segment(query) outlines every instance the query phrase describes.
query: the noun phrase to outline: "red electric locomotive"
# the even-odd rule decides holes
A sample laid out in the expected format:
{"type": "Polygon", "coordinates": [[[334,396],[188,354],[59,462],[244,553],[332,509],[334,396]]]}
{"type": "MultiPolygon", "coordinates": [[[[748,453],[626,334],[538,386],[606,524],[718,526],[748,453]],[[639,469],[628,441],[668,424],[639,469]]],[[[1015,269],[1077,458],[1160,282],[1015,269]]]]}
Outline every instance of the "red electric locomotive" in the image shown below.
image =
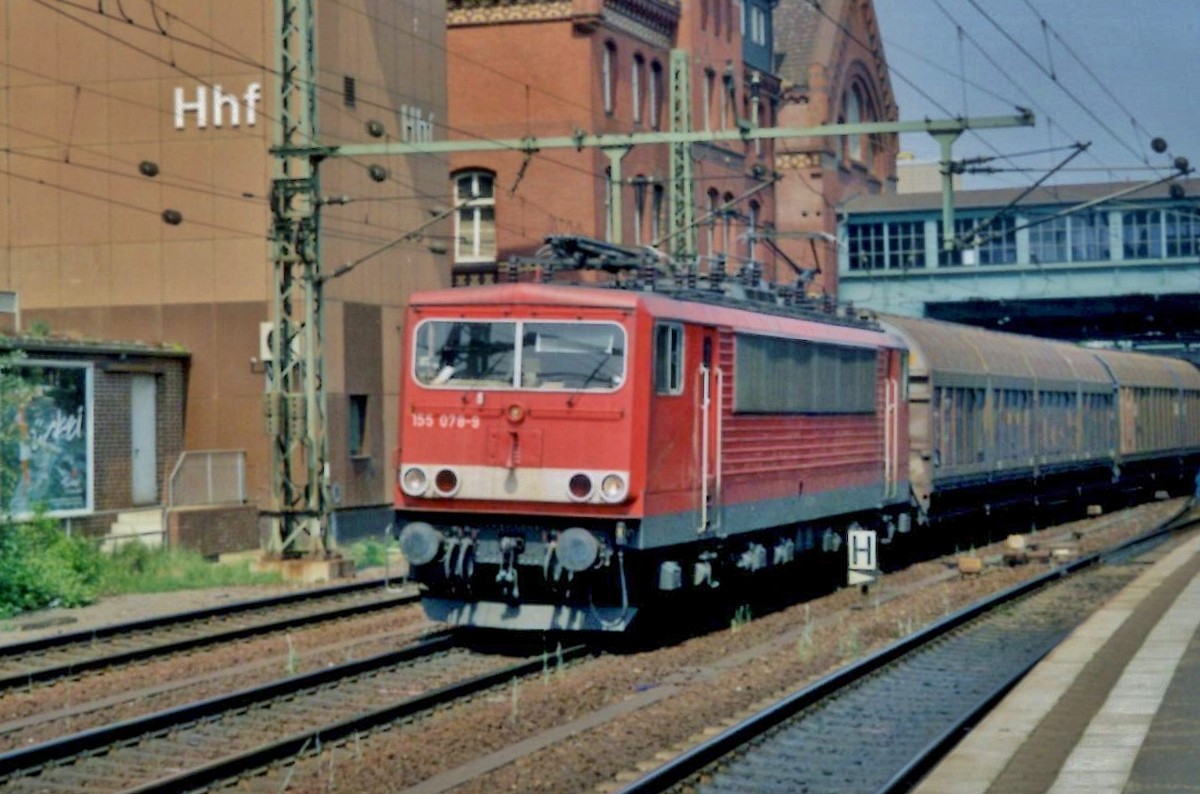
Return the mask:
{"type": "Polygon", "coordinates": [[[400,544],[430,617],[455,625],[514,629],[625,630],[643,605],[685,591],[717,587],[725,578],[778,568],[817,551],[836,552],[855,524],[887,534],[905,529],[909,499],[905,351],[898,339],[862,322],[819,322],[776,308],[767,313],[651,292],[533,283],[511,284],[415,294],[407,314],[395,493],[400,544]]]}

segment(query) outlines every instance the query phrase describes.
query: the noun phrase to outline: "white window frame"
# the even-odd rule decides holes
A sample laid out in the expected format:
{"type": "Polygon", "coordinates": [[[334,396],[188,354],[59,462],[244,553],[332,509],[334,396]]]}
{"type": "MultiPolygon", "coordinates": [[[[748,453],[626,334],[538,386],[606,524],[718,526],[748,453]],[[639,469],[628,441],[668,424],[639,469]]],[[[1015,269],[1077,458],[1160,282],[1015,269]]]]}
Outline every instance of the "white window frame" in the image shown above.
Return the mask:
{"type": "Polygon", "coordinates": [[[494,262],[496,255],[495,176],[492,172],[480,170],[460,171],[454,175],[454,185],[455,205],[459,207],[455,215],[455,262],[494,262]],[[489,222],[491,226],[491,251],[485,250],[483,243],[483,231],[489,222]],[[470,179],[470,194],[463,194],[461,182],[465,179],[470,179]],[[492,188],[485,197],[481,186],[486,179],[492,188]],[[490,221],[484,217],[491,210],[490,221]]]}
{"type": "Polygon", "coordinates": [[[645,70],[645,63],[644,58],[640,53],[636,53],[633,58],[633,66],[630,79],[631,91],[632,119],[635,124],[641,124],[644,116],[643,109],[642,83],[645,70]]]}
{"type": "Polygon", "coordinates": [[[612,115],[615,108],[615,71],[616,49],[615,43],[609,41],[604,44],[602,59],[602,93],[603,107],[605,114],[612,115]]]}
{"type": "Polygon", "coordinates": [[[654,60],[651,64],[648,86],[649,98],[650,128],[655,129],[661,128],[662,108],[662,93],[663,67],[659,61],[654,60]]]}

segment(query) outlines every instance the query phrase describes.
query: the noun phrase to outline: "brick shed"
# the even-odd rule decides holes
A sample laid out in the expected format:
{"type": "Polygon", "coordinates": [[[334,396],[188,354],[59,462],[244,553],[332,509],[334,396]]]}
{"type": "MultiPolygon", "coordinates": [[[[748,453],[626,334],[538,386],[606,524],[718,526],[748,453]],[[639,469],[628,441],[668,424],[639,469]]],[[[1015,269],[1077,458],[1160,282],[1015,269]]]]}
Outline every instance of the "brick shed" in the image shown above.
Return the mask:
{"type": "MultiPolygon", "coordinates": [[[[184,448],[185,399],[191,354],[177,347],[125,342],[85,341],[40,335],[0,335],[0,361],[7,367],[0,399],[0,514],[21,518],[41,509],[62,520],[69,530],[100,539],[120,531],[119,525],[141,515],[139,533],[161,542],[168,480],[184,448]]],[[[252,509],[245,539],[229,539],[229,544],[245,549],[257,546],[257,531],[252,509]]],[[[230,534],[225,519],[221,535],[230,534]]],[[[203,544],[183,543],[200,549],[203,544]]]]}

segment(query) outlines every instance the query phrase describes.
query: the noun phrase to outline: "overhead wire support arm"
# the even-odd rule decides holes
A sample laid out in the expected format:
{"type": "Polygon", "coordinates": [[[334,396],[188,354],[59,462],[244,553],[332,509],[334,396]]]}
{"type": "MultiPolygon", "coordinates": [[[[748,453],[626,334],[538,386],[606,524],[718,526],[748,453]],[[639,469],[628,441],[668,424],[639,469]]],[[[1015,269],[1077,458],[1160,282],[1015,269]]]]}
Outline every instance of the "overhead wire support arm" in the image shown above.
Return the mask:
{"type": "MultiPolygon", "coordinates": [[[[1195,169],[1191,168],[1186,158],[1181,157],[1176,160],[1174,172],[1160,178],[1129,186],[1110,194],[1093,199],[1065,208],[1058,212],[1043,216],[1008,230],[1006,233],[1011,233],[1049,222],[1134,193],[1190,175],[1195,169]]],[[[976,242],[980,244],[988,242],[1001,236],[994,232],[979,238],[976,242]]]]}
{"type": "Polygon", "coordinates": [[[988,129],[1033,126],[1033,113],[1025,109],[1020,115],[893,122],[867,122],[821,125],[810,127],[779,127],[710,131],[646,132],[622,134],[586,134],[541,138],[429,141],[412,143],[392,142],[376,144],[345,144],[326,148],[330,155],[358,157],[367,156],[437,154],[460,152],[517,151],[535,151],[549,149],[615,148],[649,144],[720,142],[739,142],[749,139],[772,139],[923,132],[934,134],[958,134],[969,129],[988,129]]]}
{"type": "Polygon", "coordinates": [[[395,247],[405,242],[420,238],[425,229],[454,214],[464,207],[470,206],[473,201],[467,200],[445,210],[436,213],[433,217],[396,238],[359,257],[344,264],[327,274],[322,274],[317,277],[318,283],[324,283],[347,274],[366,261],[395,247]]]}
{"type": "Polygon", "coordinates": [[[1074,146],[1074,151],[1065,158],[1053,168],[1049,170],[1031,185],[1026,188],[1006,205],[1000,209],[984,222],[975,226],[966,236],[970,238],[977,238],[984,232],[1008,214],[1027,196],[1042,185],[1052,176],[1089,148],[1091,143],[1077,142],[1074,146]]]}
{"type": "MultiPolygon", "coordinates": [[[[631,146],[652,144],[671,144],[677,157],[680,147],[693,143],[739,142],[758,140],[926,132],[934,136],[942,145],[945,245],[948,251],[953,248],[953,188],[949,165],[951,161],[951,145],[965,130],[1007,128],[1034,125],[1034,114],[1026,108],[1018,108],[1018,115],[888,122],[867,122],[821,125],[810,127],[780,127],[710,131],[679,130],[620,134],[587,134],[580,130],[569,136],[538,138],[531,136],[515,139],[458,140],[367,144],[349,144],[327,147],[327,155],[352,157],[502,151],[536,152],[540,150],[597,148],[606,152],[612,166],[610,181],[610,228],[613,239],[620,239],[620,160],[631,146]]],[[[685,237],[693,224],[673,218],[672,237],[685,237]]]]}

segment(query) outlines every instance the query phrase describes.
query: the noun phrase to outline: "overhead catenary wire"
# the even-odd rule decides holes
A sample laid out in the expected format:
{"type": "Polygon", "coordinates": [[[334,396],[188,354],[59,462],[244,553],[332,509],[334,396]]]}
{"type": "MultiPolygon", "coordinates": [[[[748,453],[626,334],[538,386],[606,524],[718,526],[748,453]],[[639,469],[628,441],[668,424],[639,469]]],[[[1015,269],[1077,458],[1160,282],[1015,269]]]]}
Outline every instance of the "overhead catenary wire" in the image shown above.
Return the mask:
{"type": "MultiPolygon", "coordinates": [[[[252,58],[236,50],[195,26],[176,14],[168,14],[168,24],[175,23],[189,28],[198,32],[204,37],[209,39],[222,48],[221,52],[212,47],[207,47],[194,41],[181,40],[181,43],[191,47],[195,47],[217,56],[229,58],[238,63],[269,73],[275,73],[271,68],[257,62],[252,58]]],[[[543,158],[557,165],[572,168],[594,180],[600,181],[604,179],[603,175],[599,174],[593,169],[582,168],[550,158],[543,158]]],[[[153,32],[148,26],[143,25],[139,26],[143,31],[157,35],[161,35],[173,40],[177,38],[175,34],[169,31],[156,18],[153,32]]],[[[111,18],[104,10],[102,5],[96,9],[88,8],[67,0],[58,0],[73,9],[95,13],[107,18],[111,18]]],[[[100,30],[88,25],[94,30],[110,37],[124,45],[131,46],[150,57],[154,57],[152,53],[148,53],[144,49],[140,49],[119,37],[114,37],[106,31],[100,30]]],[[[178,68],[173,60],[165,60],[158,58],[160,62],[178,70],[182,73],[198,80],[198,77],[178,68]]],[[[708,176],[706,177],[698,177],[694,180],[698,182],[712,179],[731,178],[736,177],[708,176]]],[[[318,83],[317,88],[327,93],[335,91],[318,83]]],[[[123,16],[125,22],[132,25],[138,25],[135,21],[123,16]]],[[[377,106],[394,113],[396,109],[378,104],[377,106]]],[[[551,219],[558,217],[553,213],[547,212],[547,216],[551,219]]],[[[389,25],[399,31],[409,33],[395,26],[389,25]]],[[[389,172],[388,178],[401,184],[398,180],[394,180],[389,172]]],[[[45,6],[44,0],[35,0],[45,6]]],[[[454,129],[446,125],[440,125],[450,130],[454,129]]],[[[369,167],[364,163],[357,163],[363,167],[369,167]]],[[[737,175],[737,179],[744,179],[743,175],[737,175]]],[[[77,19],[72,15],[67,14],[68,18],[77,19]]],[[[478,137],[482,140],[488,140],[482,136],[472,136],[478,137]]],[[[355,158],[345,158],[353,162],[355,158]]],[[[531,205],[536,207],[536,203],[530,202],[531,205]]],[[[546,212],[544,208],[539,208],[542,212],[546,212]]],[[[430,44],[437,44],[430,40],[430,44]]],[[[264,117],[269,118],[264,112],[264,117]]],[[[578,105],[582,108],[587,106],[578,105]]],[[[341,111],[340,107],[336,109],[341,111]]],[[[442,198],[438,196],[433,198],[442,198]]]]}
{"type": "MultiPolygon", "coordinates": [[[[1048,31],[1071,57],[1122,112],[1129,118],[1134,129],[1149,138],[1154,136],[1139,120],[1136,116],[1082,58],[1033,5],[1031,0],[1023,0],[1024,4],[1038,18],[1044,29],[1048,31]]],[[[1049,44],[1047,44],[1048,54],[1049,58],[1049,44]]]]}
{"type": "MultiPolygon", "coordinates": [[[[147,33],[164,36],[171,40],[195,48],[212,55],[229,59],[236,63],[262,71],[267,74],[278,76],[278,72],[272,67],[254,60],[251,56],[239,52],[217,38],[205,32],[179,15],[172,13],[169,17],[222,47],[223,51],[188,40],[180,40],[173,34],[158,28],[153,30],[144,25],[139,25],[134,21],[123,18],[125,22],[147,33]]],[[[597,173],[593,170],[578,166],[538,152],[543,160],[574,171],[598,181],[603,181],[603,175],[597,173]]],[[[316,81],[312,87],[318,92],[318,100],[327,107],[340,112],[345,112],[340,104],[320,95],[340,94],[337,89],[316,81]]],[[[72,0],[56,0],[74,9],[98,15],[107,19],[114,18],[105,12],[102,5],[97,8],[82,5],[72,0]]],[[[484,141],[490,141],[491,139],[468,130],[456,128],[440,121],[436,126],[449,133],[454,133],[484,141]]],[[[379,109],[391,114],[399,112],[394,107],[363,98],[358,101],[367,106],[379,109]]],[[[183,74],[211,88],[211,84],[179,68],[183,74]]],[[[380,23],[397,31],[412,36],[411,32],[389,23],[380,23]]],[[[342,158],[368,169],[370,165],[355,158],[342,158]]],[[[424,38],[422,42],[434,47],[449,52],[445,47],[439,47],[432,39],[424,38]]],[[[333,3],[356,13],[364,13],[342,3],[333,3]]],[[[176,68],[172,61],[158,58],[160,63],[176,68]]],[[[125,40],[112,36],[105,31],[100,31],[120,43],[127,44],[125,40]]],[[[393,178],[389,174],[389,179],[398,183],[416,190],[415,186],[409,185],[393,178]]],[[[492,68],[492,70],[504,77],[514,79],[492,68]]],[[[34,0],[42,5],[46,5],[45,0],[34,0]]],[[[259,111],[266,118],[271,118],[267,113],[259,111]]],[[[427,196],[432,199],[440,199],[440,196],[427,196]]],[[[68,18],[78,19],[68,13],[68,18]]],[[[383,86],[374,85],[382,90],[383,86]]],[[[581,108],[587,107],[576,103],[581,108]]],[[[376,19],[368,14],[368,18],[376,19]]],[[[439,155],[428,155],[435,157],[439,155]]]]}
{"type": "Polygon", "coordinates": [[[1132,154],[1136,158],[1143,156],[1121,136],[1116,133],[1102,118],[1063,84],[1052,71],[1043,64],[1002,25],[975,0],[967,0],[972,7],[1040,71],[1050,79],[1078,107],[1115,141],[1132,154]]]}
{"type": "MultiPolygon", "coordinates": [[[[865,41],[841,21],[835,18],[826,11],[821,4],[820,0],[806,0],[819,14],[829,21],[851,40],[870,51],[875,48],[869,43],[865,41]]],[[[893,67],[889,67],[888,72],[889,76],[893,75],[909,86],[919,95],[928,101],[942,113],[949,117],[956,115],[942,103],[926,91],[915,81],[910,79],[893,67]]],[[[986,146],[999,156],[1003,156],[993,144],[974,130],[967,131],[976,137],[986,146]]]]}
{"type": "MultiPolygon", "coordinates": [[[[944,17],[953,25],[958,32],[960,37],[965,37],[974,46],[976,50],[1004,79],[1008,81],[1041,116],[1047,119],[1047,124],[1051,125],[1051,113],[1035,99],[1026,87],[1021,86],[1012,76],[983,45],[979,40],[969,33],[961,23],[945,6],[940,0],[932,0],[933,4],[944,17]]],[[[1066,133],[1077,140],[1080,138],[1063,129],[1066,133]]],[[[1009,161],[1015,170],[1016,164],[1009,161]]],[[[1010,105],[1018,105],[1009,100],[1010,105]]],[[[1099,162],[1093,153],[1091,156],[1099,162]]]]}

